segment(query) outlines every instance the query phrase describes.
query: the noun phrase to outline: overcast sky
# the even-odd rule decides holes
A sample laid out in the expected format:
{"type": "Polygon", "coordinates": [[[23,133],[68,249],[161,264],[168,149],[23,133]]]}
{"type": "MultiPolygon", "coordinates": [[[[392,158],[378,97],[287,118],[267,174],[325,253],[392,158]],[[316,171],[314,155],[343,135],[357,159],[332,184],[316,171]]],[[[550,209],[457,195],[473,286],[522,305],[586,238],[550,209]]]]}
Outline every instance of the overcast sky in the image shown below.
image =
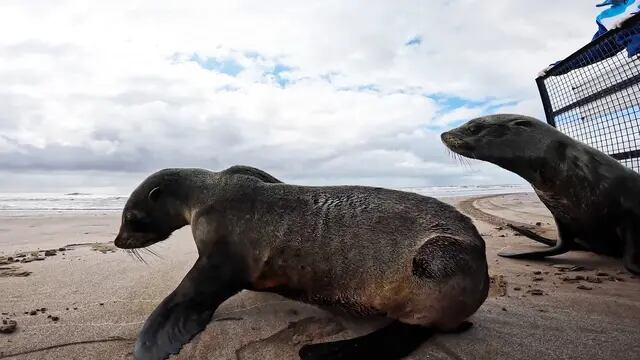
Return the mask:
{"type": "Polygon", "coordinates": [[[411,186],[519,183],[519,178],[490,164],[475,162],[463,166],[451,158],[439,140],[439,133],[478,115],[500,112],[517,112],[542,118],[543,114],[534,80],[538,71],[587,43],[595,31],[596,1],[572,0],[516,1],[512,0],[346,1],[159,1],[97,1],[1,0],[0,5],[0,192],[17,191],[55,192],[86,191],[126,193],[148,173],[164,167],[202,167],[218,170],[237,163],[260,167],[287,182],[306,184],[364,184],[396,187],[411,186]]]}

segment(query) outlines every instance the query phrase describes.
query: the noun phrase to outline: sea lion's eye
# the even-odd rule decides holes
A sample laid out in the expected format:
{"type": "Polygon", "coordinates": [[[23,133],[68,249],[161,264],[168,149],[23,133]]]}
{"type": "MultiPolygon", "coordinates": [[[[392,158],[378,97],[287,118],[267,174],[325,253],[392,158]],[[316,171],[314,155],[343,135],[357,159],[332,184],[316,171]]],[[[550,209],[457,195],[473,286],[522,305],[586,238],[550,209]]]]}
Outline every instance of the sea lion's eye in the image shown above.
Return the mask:
{"type": "Polygon", "coordinates": [[[135,221],[137,217],[136,214],[130,211],[128,212],[126,212],[124,218],[125,222],[129,223],[135,221]]]}
{"type": "Polygon", "coordinates": [[[468,130],[470,134],[475,135],[480,133],[482,129],[482,127],[478,125],[472,125],[470,126],[469,126],[468,130]]]}

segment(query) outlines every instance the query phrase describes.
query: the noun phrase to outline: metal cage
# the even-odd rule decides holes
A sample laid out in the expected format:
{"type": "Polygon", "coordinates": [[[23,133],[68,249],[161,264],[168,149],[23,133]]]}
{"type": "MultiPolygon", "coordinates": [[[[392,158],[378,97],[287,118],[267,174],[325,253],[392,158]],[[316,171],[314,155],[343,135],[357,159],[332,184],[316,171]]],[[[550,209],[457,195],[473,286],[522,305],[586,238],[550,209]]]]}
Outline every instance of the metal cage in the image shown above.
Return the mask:
{"type": "Polygon", "coordinates": [[[609,155],[636,171],[640,173],[640,47],[640,13],[625,21],[622,27],[609,31],[554,66],[536,80],[548,123],[564,133],[609,155]]]}

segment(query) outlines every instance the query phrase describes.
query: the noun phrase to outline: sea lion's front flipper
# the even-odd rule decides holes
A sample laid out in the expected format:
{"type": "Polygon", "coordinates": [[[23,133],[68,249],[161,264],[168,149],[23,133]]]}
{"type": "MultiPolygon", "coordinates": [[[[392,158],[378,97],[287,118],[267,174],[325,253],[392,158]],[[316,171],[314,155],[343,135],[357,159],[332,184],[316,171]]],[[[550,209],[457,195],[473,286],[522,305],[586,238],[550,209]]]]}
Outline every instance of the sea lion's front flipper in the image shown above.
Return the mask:
{"type": "Polygon", "coordinates": [[[514,225],[509,223],[505,224],[510,228],[518,233],[523,235],[533,240],[546,245],[551,246],[555,246],[557,242],[556,240],[549,239],[537,234],[530,230],[523,227],[514,225]]]}
{"type": "Polygon", "coordinates": [[[304,346],[300,349],[299,353],[301,360],[328,360],[347,359],[351,360],[368,359],[382,359],[389,360],[400,359],[406,357],[433,334],[433,330],[428,328],[415,325],[410,325],[395,321],[387,326],[366,335],[357,338],[333,342],[313,344],[304,346]]]}
{"type": "Polygon", "coordinates": [[[221,261],[216,261],[211,258],[200,257],[177,288],[161,302],[146,321],[135,344],[134,357],[139,360],[166,359],[169,355],[178,353],[182,346],[189,341],[206,327],[217,307],[224,301],[242,289],[241,281],[236,280],[238,275],[231,266],[226,265],[221,261]]]}

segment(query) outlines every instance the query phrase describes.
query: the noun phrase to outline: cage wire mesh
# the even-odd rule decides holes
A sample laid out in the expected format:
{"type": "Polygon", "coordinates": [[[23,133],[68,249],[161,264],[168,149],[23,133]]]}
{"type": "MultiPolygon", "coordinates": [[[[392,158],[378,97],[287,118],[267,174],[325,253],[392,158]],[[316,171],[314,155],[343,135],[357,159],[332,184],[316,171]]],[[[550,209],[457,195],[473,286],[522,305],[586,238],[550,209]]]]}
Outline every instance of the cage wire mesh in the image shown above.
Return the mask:
{"type": "Polygon", "coordinates": [[[557,64],[536,80],[540,93],[548,123],[564,133],[609,155],[636,171],[640,173],[640,15],[636,15],[624,23],[621,28],[611,30],[557,64]]]}

